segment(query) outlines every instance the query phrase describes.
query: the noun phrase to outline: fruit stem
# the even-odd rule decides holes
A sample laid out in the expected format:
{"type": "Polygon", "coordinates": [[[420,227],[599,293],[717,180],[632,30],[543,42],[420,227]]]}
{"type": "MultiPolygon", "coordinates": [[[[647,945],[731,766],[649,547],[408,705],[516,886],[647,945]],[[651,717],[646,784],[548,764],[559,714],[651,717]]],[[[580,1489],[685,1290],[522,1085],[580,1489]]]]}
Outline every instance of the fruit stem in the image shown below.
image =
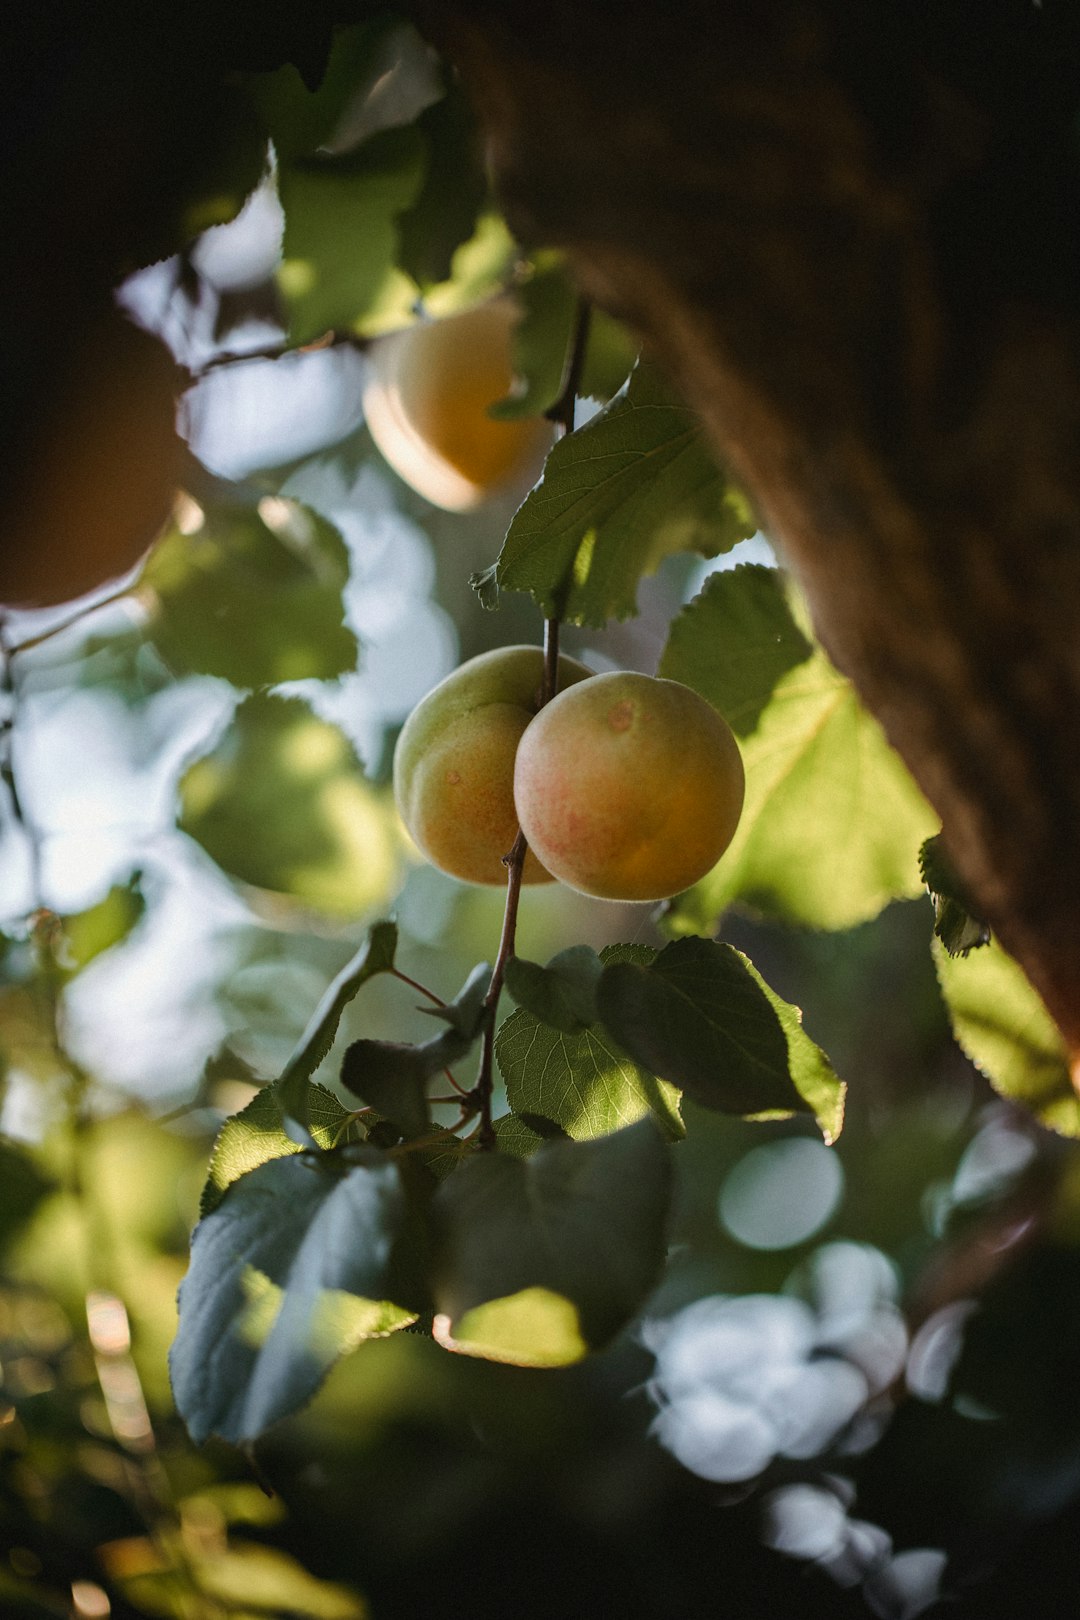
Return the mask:
{"type": "MultiPolygon", "coordinates": [[[[501,939],[484,1005],[484,1029],[480,1068],[475,1090],[481,1118],[476,1133],[479,1149],[491,1151],[496,1145],[491,1111],[494,1082],[494,1042],[497,1010],[507,962],[514,953],[517,918],[527,844],[520,829],[510,851],[503,859],[509,873],[501,939]]],[[[590,325],[591,306],[585,297],[579,297],[567,350],[559,396],[545,415],[555,423],[559,440],[574,431],[576,403],[581,382],[590,325]]],[[[553,698],[558,688],[559,638],[559,618],[556,614],[544,621],[544,664],[540,708],[553,698]]]]}
{"type": "Polygon", "coordinates": [[[405,983],[439,1007],[442,1008],[446,1006],[446,1002],[439,996],[417,981],[395,967],[390,970],[392,976],[405,983]]]}
{"type": "Polygon", "coordinates": [[[508,871],[507,893],[501,938],[484,1004],[484,1030],[480,1067],[476,1088],[480,1112],[478,1143],[481,1149],[493,1149],[496,1143],[491,1112],[494,1083],[494,1046],[496,1015],[507,962],[513,954],[523,869],[527,847],[524,835],[519,831],[511,850],[503,859],[508,871]]]}

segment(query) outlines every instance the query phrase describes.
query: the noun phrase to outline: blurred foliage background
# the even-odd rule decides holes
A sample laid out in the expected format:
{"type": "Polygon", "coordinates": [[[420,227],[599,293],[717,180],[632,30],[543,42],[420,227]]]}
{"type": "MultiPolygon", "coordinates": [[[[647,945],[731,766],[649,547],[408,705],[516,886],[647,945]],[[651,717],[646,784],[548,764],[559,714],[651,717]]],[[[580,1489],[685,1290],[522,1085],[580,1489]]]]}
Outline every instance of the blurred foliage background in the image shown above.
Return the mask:
{"type": "MultiPolygon", "coordinates": [[[[517,274],[535,331],[569,320],[570,298],[550,257],[521,264],[473,162],[439,163],[468,149],[468,115],[429,49],[398,19],[339,36],[324,76],[267,60],[244,90],[273,141],[274,166],[234,105],[214,123],[221,184],[185,202],[184,227],[158,209],[120,287],[119,305],[185,368],[177,497],[152,552],[116,585],[53,607],[4,612],[5,742],[0,1001],[0,1609],[5,1616],[341,1617],[687,1613],[915,1616],[946,1601],[957,1615],[1070,1614],[1080,1468],[1080,1163],[1075,1146],[993,1092],[953,1042],[928,947],[934,921],[928,898],[898,901],[860,925],[821,932],[732,908],[721,930],[805,1016],[850,1088],[844,1134],[827,1149],[805,1121],[752,1124],[687,1108],[669,1270],[643,1316],[611,1349],[572,1369],[538,1373],[451,1356],[417,1333],[371,1343],[336,1368],[313,1403],[245,1456],[217,1443],[195,1450],[171,1407],[166,1358],[208,1155],[219,1126],[280,1071],[325,987],[380,915],[397,916],[402,970],[448,997],[498,942],[502,894],[465,888],[416,860],[387,793],[393,738],[412,705],[464,656],[539,635],[539,615],[523,594],[486,614],[467,582],[496,556],[518,495],[457,515],[429,506],[381,461],[362,422],[368,361],[361,341],[273,353],[342,328],[362,340],[408,319],[420,294],[432,314],[451,314],[517,274]]],[[[563,647],[595,666],[656,670],[671,619],[715,565],[678,554],[641,584],[639,617],[603,629],[568,628],[563,647]]],[[[654,908],[595,903],[552,886],[525,895],[518,953],[541,961],[568,943],[663,942],[654,908]]],[[[379,977],[351,1005],[321,1080],[357,1035],[410,1040],[429,1034],[406,985],[379,977]]],[[[610,398],[630,367],[633,345],[614,325],[597,329],[591,399],[610,398]]],[[[721,560],[773,562],[760,535],[721,560]]],[[[532,404],[558,385],[532,371],[532,404]]]]}

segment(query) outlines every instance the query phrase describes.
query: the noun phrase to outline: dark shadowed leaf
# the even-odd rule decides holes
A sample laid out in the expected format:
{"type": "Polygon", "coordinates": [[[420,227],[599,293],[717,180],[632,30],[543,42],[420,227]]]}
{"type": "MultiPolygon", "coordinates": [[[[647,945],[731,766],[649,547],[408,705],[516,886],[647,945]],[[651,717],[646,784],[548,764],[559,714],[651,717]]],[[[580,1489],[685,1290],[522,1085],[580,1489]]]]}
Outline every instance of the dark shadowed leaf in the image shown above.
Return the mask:
{"type": "Polygon", "coordinates": [[[440,1186],[432,1205],[436,1234],[436,1337],[449,1348],[486,1358],[530,1365],[562,1365],[609,1340],[637,1312],[658,1276],[663,1260],[671,1175],[669,1153],[651,1120],[588,1143],[547,1142],[526,1162],[503,1153],[476,1155],[440,1186]]]}
{"type": "Polygon", "coordinates": [[[418,1010],[448,1024],[450,1028],[471,1042],[479,1032],[483,1016],[484,1003],[490,983],[492,970],[489,963],[483,962],[472,969],[463,987],[452,1001],[441,1006],[421,1005],[418,1010]]]}
{"type": "Polygon", "coordinates": [[[4,1137],[0,1137],[0,1252],[4,1249],[12,1236],[27,1222],[46,1194],[53,1190],[53,1181],[35,1162],[26,1149],[4,1137]]]}
{"type": "Polygon", "coordinates": [[[314,83],[309,86],[291,61],[274,71],[254,76],[248,82],[249,93],[274,144],[280,162],[302,154],[311,153],[331,140],[350,104],[355,104],[370,87],[377,73],[385,70],[387,35],[399,25],[394,17],[385,15],[334,32],[324,68],[314,83]]]}
{"type": "Polygon", "coordinates": [[[888,901],[922,892],[915,853],[937,820],[875,721],[862,708],[850,684],[817,649],[806,657],[808,638],[792,617],[778,572],[755,567],[716,575],[674,622],[658,673],[691,686],[722,712],[739,736],[746,775],[746,799],[739,827],[727,852],[707,876],[670,906],[668,921],[674,932],[710,933],[728,904],[738,899],[765,913],[819,928],[844,928],[876,915],[888,901]]]}
{"type": "Polygon", "coordinates": [[[545,967],[521,958],[511,958],[506,967],[505,982],[508,992],[517,1004],[549,1026],[566,1034],[575,1034],[597,1022],[595,990],[604,966],[599,955],[589,946],[582,945],[569,948],[557,954],[545,967]]]}
{"type": "Polygon", "coordinates": [[[965,889],[956,875],[943,848],[941,835],[925,840],[919,852],[919,869],[933,904],[935,916],[934,932],[950,956],[965,956],[973,949],[987,945],[991,938],[989,928],[975,913],[965,889]]]}
{"type": "Polygon", "coordinates": [[[399,865],[397,833],[389,803],[368,784],[350,742],[337,727],[317,717],[304,700],[256,692],[239,706],[230,725],[211,752],[190,765],[180,781],[180,828],[201,844],[219,865],[239,880],[289,897],[303,905],[339,918],[356,917],[384,903],[396,887],[399,865]]]}
{"type": "Polygon", "coordinates": [[[382,921],[373,925],[364,944],[328,987],[276,1084],[277,1101],[282,1112],[304,1129],[308,1129],[312,1092],[308,1082],[331,1048],[344,1010],[359,990],[370,978],[393,969],[397,943],[397,927],[393,921],[382,921]]]}
{"type": "MultiPolygon", "coordinates": [[[[551,1120],[576,1141],[600,1137],[653,1113],[667,1136],[683,1136],[677,1090],[631,1059],[610,1032],[598,1022],[573,1034],[551,1027],[521,1007],[503,1022],[496,1037],[496,1057],[506,1085],[508,1101],[515,1115],[551,1120]]],[[[656,954],[649,946],[608,946],[601,954],[602,963],[647,962],[656,954]]]]}
{"type": "Polygon", "coordinates": [[[529,591],[546,616],[559,616],[574,623],[602,626],[609,617],[625,618],[636,611],[637,583],[672,552],[690,550],[712,558],[755,531],[745,499],[733,489],[705,447],[699,419],[661,385],[652,372],[639,365],[624,390],[590,422],[558,443],[549,455],[543,478],[516,513],[498,561],[497,578],[501,589],[529,591]]]}
{"type": "Polygon", "coordinates": [[[1080,1136],[1080,1099],[1070,1077],[1068,1056],[1064,1042],[1042,1001],[1017,963],[996,942],[964,958],[950,956],[938,941],[933,946],[936,971],[957,1042],[1000,1094],[1032,1111],[1044,1125],[1066,1136],[1080,1136]]]}
{"type": "Polygon", "coordinates": [[[430,1115],[426,1092],[428,1081],[469,1052],[478,1037],[483,1020],[483,1003],[491,973],[487,963],[475,967],[455,1001],[435,1011],[449,1023],[444,1033],[425,1043],[414,1044],[368,1039],[355,1040],[346,1050],[341,1069],[341,1084],[398,1126],[406,1139],[422,1135],[429,1129],[430,1115]]]}
{"type": "Polygon", "coordinates": [[[139,589],[156,604],[146,633],[173,672],[216,675],[243,689],[296,679],[334,677],[356,669],[358,647],[354,633],[345,626],[342,591],[349,574],[348,554],[338,531],[323,518],[294,502],[276,501],[272,509],[273,527],[255,509],[220,506],[210,509],[195,532],[173,531],[154,547],[139,578],[139,589]]]}
{"type": "Polygon", "coordinates": [[[337,1358],[367,1338],[389,1332],[414,1319],[414,1313],[393,1299],[392,1250],[406,1223],[406,1198],[396,1165],[375,1149],[350,1148],[347,1157],[302,1153],[274,1159],[235,1181],[217,1207],[198,1224],[193,1237],[190,1268],[180,1290],[180,1323],[169,1361],[176,1406],[197,1444],[215,1434],[238,1444],[251,1441],[310,1399],[337,1358]]]}
{"type": "Polygon", "coordinates": [[[637,1061],[678,1086],[699,1105],[721,1112],[752,1116],[803,1111],[823,1112],[822,1126],[828,1136],[836,1135],[842,1115],[842,1087],[824,1056],[802,1031],[799,1011],[780,1001],[764,984],[745,958],[731,947],[706,939],[688,938],[671,943],[651,964],[618,963],[605,968],[596,995],[602,1020],[637,1061]]]}
{"type": "Polygon", "coordinates": [[[487,198],[488,187],[479,156],[479,140],[468,100],[456,80],[450,80],[443,97],[419,115],[416,124],[425,144],[426,161],[423,185],[414,203],[398,218],[399,265],[421,288],[445,281],[451,276],[454,252],[474,233],[478,215],[487,198]]]}

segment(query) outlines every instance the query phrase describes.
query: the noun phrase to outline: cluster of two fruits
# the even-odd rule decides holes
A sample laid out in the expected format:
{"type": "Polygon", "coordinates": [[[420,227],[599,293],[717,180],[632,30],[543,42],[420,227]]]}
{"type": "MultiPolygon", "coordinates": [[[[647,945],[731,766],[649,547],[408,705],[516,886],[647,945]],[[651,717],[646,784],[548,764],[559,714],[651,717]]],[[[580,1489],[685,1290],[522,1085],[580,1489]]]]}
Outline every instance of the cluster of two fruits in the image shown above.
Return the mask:
{"type": "Polygon", "coordinates": [[[520,828],[529,844],[522,880],[536,884],[554,877],[580,892],[605,899],[635,901],[662,900],[690,886],[714,865],[732,840],[741,812],[745,782],[739,749],[726,722],[707,702],[681,683],[629,672],[595,675],[575,659],[560,657],[557,694],[542,708],[543,655],[536,647],[509,647],[469,660],[426,696],[405,724],[394,757],[395,794],[404,822],[422,853],[441,869],[465,881],[493,884],[506,882],[504,859],[520,828]]]}

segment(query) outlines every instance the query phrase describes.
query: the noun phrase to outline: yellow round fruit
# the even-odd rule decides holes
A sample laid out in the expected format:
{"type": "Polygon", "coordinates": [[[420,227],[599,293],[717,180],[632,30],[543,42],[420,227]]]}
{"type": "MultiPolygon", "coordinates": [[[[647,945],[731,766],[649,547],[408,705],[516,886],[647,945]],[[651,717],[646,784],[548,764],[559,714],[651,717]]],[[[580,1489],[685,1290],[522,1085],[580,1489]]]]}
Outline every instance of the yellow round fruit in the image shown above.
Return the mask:
{"type": "MultiPolygon", "coordinates": [[[[520,739],[539,709],[544,657],[537,647],[519,646],[494,650],[467,661],[430,692],[410,715],[399,737],[394,759],[394,789],[401,817],[421,852],[438,868],[469,883],[504,884],[508,875],[502,857],[508,853],[518,833],[513,794],[514,761],[520,739]]],[[[592,672],[574,659],[559,659],[559,690],[589,678],[592,672]]],[[[523,874],[525,883],[549,882],[550,876],[529,852],[523,874]]]]}
{"type": "Polygon", "coordinates": [[[580,893],[611,900],[640,901],[666,899],[695,883],[715,864],[735,835],[744,799],[744,772],[738,746],[728,725],[712,706],[682,683],[632,673],[602,674],[557,696],[531,723],[518,745],[513,796],[521,826],[533,852],[551,874],[580,893]]]}
{"type": "Polygon", "coordinates": [[[540,416],[502,421],[489,416],[489,407],[506,398],[512,387],[511,338],[521,312],[513,297],[503,296],[468,311],[439,320],[425,321],[376,340],[370,347],[371,376],[362,396],[366,421],[378,449],[401,478],[433,504],[450,511],[467,511],[501,490],[528,487],[538,477],[553,436],[551,425],[540,416]]]}

